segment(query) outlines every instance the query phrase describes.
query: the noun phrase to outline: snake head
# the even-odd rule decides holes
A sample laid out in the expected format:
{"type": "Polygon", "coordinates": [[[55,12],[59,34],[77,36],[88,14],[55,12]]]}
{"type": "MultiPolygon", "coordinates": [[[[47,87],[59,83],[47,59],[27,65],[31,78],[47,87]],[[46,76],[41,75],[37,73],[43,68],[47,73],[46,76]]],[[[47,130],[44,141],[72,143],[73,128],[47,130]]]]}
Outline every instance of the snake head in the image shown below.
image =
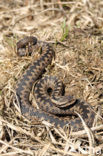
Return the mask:
{"type": "Polygon", "coordinates": [[[32,46],[37,44],[37,38],[32,36],[28,37],[30,36],[27,36],[17,42],[17,54],[20,56],[28,56],[29,54],[29,57],[32,53],[32,47],[31,49],[32,46]]]}

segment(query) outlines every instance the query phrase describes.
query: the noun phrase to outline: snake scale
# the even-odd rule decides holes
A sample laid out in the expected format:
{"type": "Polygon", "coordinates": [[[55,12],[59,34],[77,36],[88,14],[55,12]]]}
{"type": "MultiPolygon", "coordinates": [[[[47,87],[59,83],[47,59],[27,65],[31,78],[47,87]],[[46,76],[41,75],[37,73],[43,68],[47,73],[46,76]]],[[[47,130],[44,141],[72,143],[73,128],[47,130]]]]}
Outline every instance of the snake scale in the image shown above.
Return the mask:
{"type": "Polygon", "coordinates": [[[55,53],[51,45],[46,42],[38,41],[36,37],[31,36],[29,37],[27,36],[17,42],[17,52],[19,56],[23,56],[27,54],[31,54],[33,50],[34,49],[38,47],[41,51],[42,53],[40,57],[35,61],[31,63],[31,64],[24,73],[22,77],[19,80],[16,87],[16,99],[20,106],[21,112],[23,115],[32,121],[36,118],[47,121],[53,124],[54,126],[63,128],[65,125],[69,124],[71,128],[75,131],[82,130],[83,126],[80,118],[76,117],[71,119],[64,118],[65,116],[69,116],[76,115],[75,111],[79,113],[81,115],[88,127],[92,126],[94,120],[95,114],[87,103],[78,99],[76,99],[72,96],[68,95],[68,96],[63,95],[63,91],[62,86],[63,88],[63,83],[54,76],[47,76],[40,78],[42,75],[46,67],[50,64],[52,60],[55,55],[55,53]],[[32,87],[35,82],[36,84],[34,89],[34,93],[36,101],[39,107],[39,109],[35,108],[31,103],[29,100],[29,96],[32,89],[32,87]]]}

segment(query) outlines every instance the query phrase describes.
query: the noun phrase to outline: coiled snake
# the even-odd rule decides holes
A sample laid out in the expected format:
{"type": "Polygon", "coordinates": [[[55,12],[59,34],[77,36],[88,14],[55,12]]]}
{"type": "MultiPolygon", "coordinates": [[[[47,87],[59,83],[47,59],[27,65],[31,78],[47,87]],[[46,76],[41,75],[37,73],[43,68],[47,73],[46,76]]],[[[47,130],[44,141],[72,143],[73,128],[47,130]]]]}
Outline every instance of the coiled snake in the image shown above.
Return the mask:
{"type": "Polygon", "coordinates": [[[89,105],[85,102],[78,99],[76,99],[72,96],[63,96],[62,93],[62,82],[59,80],[54,76],[48,76],[41,78],[39,82],[38,83],[37,81],[43,73],[45,69],[51,62],[55,54],[53,48],[48,43],[40,41],[38,41],[36,37],[26,37],[17,42],[17,51],[18,55],[22,56],[27,54],[31,54],[33,50],[37,47],[39,47],[42,52],[41,57],[32,63],[24,73],[22,77],[17,84],[16,89],[16,97],[21,109],[22,114],[26,117],[32,120],[36,118],[42,119],[48,121],[54,125],[55,127],[59,126],[63,128],[66,124],[68,124],[72,127],[73,131],[75,131],[83,129],[82,123],[80,118],[71,119],[71,120],[63,118],[64,117],[70,115],[76,115],[75,111],[77,111],[82,117],[88,126],[91,127],[93,123],[95,115],[93,111],[89,108],[89,105]],[[36,86],[34,92],[36,101],[39,106],[39,109],[34,108],[31,104],[29,100],[29,96],[32,89],[32,87],[35,82],[37,82],[36,86]]]}

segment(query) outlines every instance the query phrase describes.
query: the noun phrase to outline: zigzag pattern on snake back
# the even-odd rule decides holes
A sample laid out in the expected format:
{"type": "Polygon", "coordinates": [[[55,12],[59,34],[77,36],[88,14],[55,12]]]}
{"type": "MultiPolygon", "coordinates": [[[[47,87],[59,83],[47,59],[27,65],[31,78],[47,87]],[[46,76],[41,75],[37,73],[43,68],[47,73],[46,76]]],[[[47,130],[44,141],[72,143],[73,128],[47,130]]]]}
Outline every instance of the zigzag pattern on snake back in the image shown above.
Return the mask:
{"type": "Polygon", "coordinates": [[[71,119],[71,120],[63,118],[64,116],[71,115],[76,115],[75,111],[77,111],[82,117],[88,126],[91,127],[93,123],[95,115],[95,113],[90,109],[88,104],[85,102],[78,99],[76,99],[72,96],[68,95],[69,96],[63,96],[62,93],[62,82],[59,80],[54,76],[52,76],[48,77],[48,76],[41,78],[38,82],[37,81],[43,73],[45,69],[51,62],[55,54],[53,49],[48,43],[40,41],[38,41],[36,37],[26,37],[18,42],[17,43],[17,51],[18,55],[22,56],[26,55],[26,50],[30,55],[37,46],[41,49],[42,53],[40,58],[33,62],[24,73],[22,77],[17,84],[16,89],[16,97],[21,109],[22,114],[26,117],[31,120],[37,118],[48,121],[54,125],[54,126],[58,127],[58,126],[63,128],[66,124],[68,124],[72,127],[73,131],[77,131],[83,129],[82,123],[80,118],[71,119]],[[34,108],[30,102],[29,100],[29,96],[32,89],[32,87],[35,82],[37,83],[34,90],[35,97],[36,101],[39,106],[39,109],[34,108]]]}

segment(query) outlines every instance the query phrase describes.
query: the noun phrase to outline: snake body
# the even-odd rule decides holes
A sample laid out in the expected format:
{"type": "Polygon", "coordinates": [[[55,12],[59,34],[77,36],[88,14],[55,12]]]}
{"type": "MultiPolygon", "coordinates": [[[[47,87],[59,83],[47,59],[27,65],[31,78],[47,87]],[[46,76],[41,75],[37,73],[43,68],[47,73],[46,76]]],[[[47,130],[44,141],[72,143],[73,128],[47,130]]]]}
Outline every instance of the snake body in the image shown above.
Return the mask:
{"type": "Polygon", "coordinates": [[[21,110],[21,112],[24,116],[33,121],[36,117],[42,120],[45,120],[51,123],[55,126],[58,127],[58,126],[63,128],[64,126],[68,124],[72,127],[73,131],[75,131],[83,129],[82,123],[80,118],[79,117],[74,119],[69,120],[62,117],[69,115],[74,114],[76,110],[82,117],[88,126],[91,127],[93,123],[95,115],[95,113],[90,109],[88,104],[85,102],[75,98],[69,95],[67,96],[63,96],[62,93],[62,82],[59,80],[54,76],[48,77],[48,76],[41,78],[39,82],[36,81],[40,78],[40,77],[43,73],[45,69],[51,62],[55,54],[53,48],[46,42],[38,41],[36,37],[26,37],[23,39],[17,42],[17,53],[21,56],[25,55],[26,47],[28,47],[28,53],[31,53],[33,48],[36,46],[41,48],[42,53],[39,59],[38,59],[32,63],[31,64],[24,73],[23,75],[18,82],[16,88],[16,98],[18,103],[19,103],[21,110]],[[37,82],[34,91],[36,101],[39,106],[39,109],[35,108],[32,105],[29,100],[29,96],[32,89],[33,84],[35,83],[37,82]],[[50,89],[50,93],[49,95],[49,91],[50,89]]]}

